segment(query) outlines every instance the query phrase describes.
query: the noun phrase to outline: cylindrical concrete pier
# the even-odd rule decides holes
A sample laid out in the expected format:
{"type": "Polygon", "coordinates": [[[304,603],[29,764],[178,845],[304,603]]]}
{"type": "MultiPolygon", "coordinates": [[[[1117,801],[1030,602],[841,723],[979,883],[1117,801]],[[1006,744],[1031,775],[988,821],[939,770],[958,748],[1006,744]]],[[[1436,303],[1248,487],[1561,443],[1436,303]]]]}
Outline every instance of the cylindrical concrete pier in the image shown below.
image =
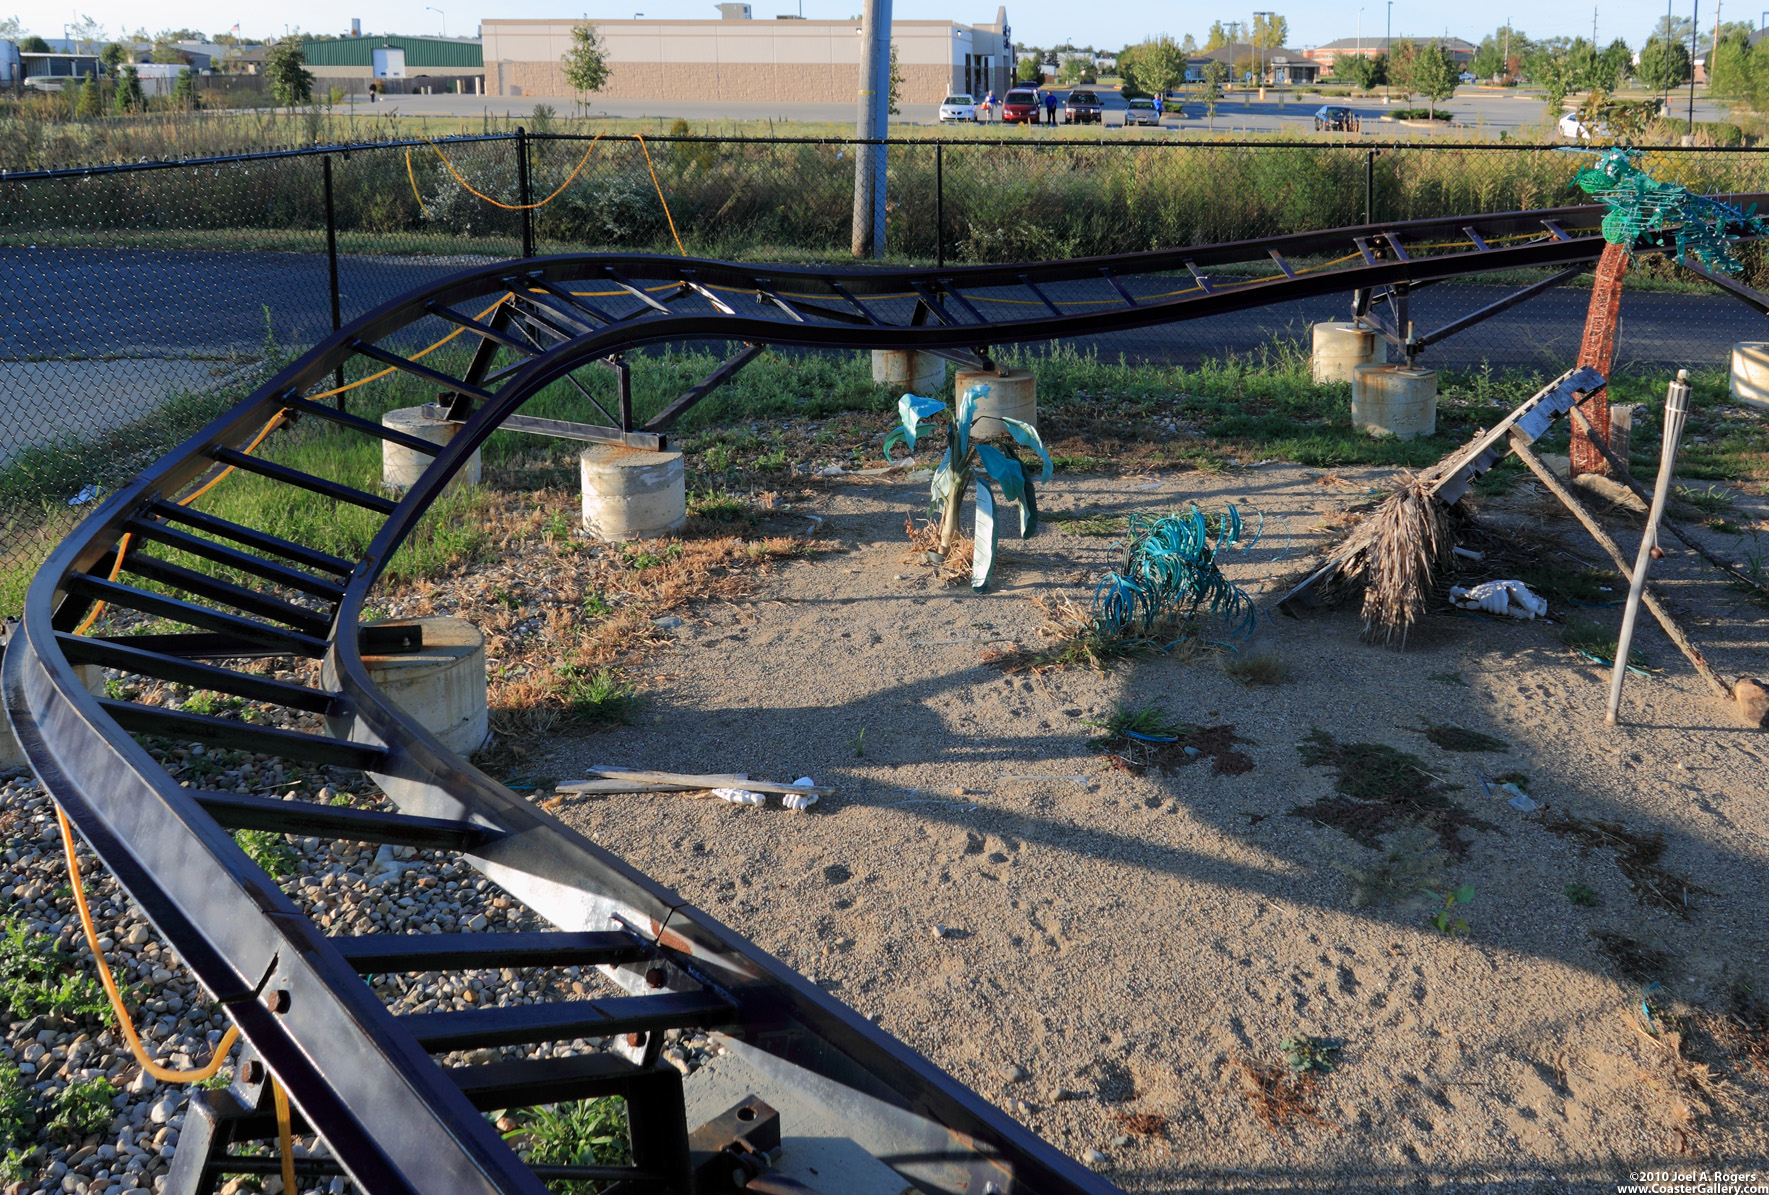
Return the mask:
{"type": "Polygon", "coordinates": [[[1029,371],[1016,369],[998,372],[959,370],[955,374],[954,400],[960,399],[973,385],[988,385],[989,393],[979,399],[977,406],[978,419],[972,424],[972,436],[979,440],[1007,436],[1008,430],[1001,417],[1013,418],[1037,427],[1037,412],[1035,379],[1029,371]]]}
{"type": "MultiPolygon", "coordinates": [[[[381,421],[384,426],[439,445],[449,444],[461,425],[427,415],[427,408],[421,406],[390,410],[383,415],[381,421]]],[[[403,490],[413,485],[432,461],[432,456],[388,441],[383,441],[383,485],[388,489],[403,490]]],[[[460,484],[477,485],[481,476],[481,455],[476,449],[467,463],[450,482],[450,489],[460,484]]]]}
{"type": "Polygon", "coordinates": [[[1312,326],[1311,368],[1313,379],[1317,384],[1352,381],[1355,367],[1367,364],[1385,364],[1387,360],[1387,342],[1373,331],[1348,322],[1320,322],[1312,326]]]}
{"type": "Polygon", "coordinates": [[[1748,405],[1769,409],[1769,342],[1739,342],[1734,345],[1731,356],[1730,393],[1735,400],[1748,405]]]}
{"type": "Polygon", "coordinates": [[[872,374],[875,384],[886,386],[895,394],[907,392],[925,396],[936,396],[943,387],[946,373],[946,361],[938,356],[917,350],[873,350],[872,355],[872,374]]]}
{"type": "Polygon", "coordinates": [[[363,656],[370,679],[382,693],[451,750],[465,758],[481,748],[489,735],[485,646],[482,633],[471,623],[448,617],[390,620],[396,625],[421,625],[424,646],[414,653],[363,656]]]}
{"type": "Polygon", "coordinates": [[[682,452],[656,452],[613,445],[594,445],[580,453],[583,525],[588,532],[605,541],[622,541],[668,535],[680,529],[686,520],[685,471],[682,452]]]}
{"type": "Polygon", "coordinates": [[[1438,375],[1436,371],[1410,368],[1404,365],[1372,364],[1357,367],[1353,372],[1351,414],[1354,427],[1375,435],[1392,435],[1403,440],[1434,434],[1438,375]]]}

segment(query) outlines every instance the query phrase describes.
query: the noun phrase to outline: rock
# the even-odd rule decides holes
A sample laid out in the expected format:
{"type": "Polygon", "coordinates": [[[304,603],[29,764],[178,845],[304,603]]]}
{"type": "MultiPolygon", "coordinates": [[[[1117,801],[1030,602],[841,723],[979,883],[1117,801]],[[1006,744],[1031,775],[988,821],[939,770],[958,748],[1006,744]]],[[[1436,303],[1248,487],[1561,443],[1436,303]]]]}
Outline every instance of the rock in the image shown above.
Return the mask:
{"type": "Polygon", "coordinates": [[[1018,1064],[1011,1063],[1001,1068],[1000,1072],[1003,1079],[1010,1083],[1022,1081],[1028,1077],[1028,1072],[1018,1064]]]}
{"type": "Polygon", "coordinates": [[[932,936],[936,939],[942,939],[946,937],[948,932],[947,928],[937,924],[932,927],[932,936]]]}
{"type": "Polygon", "coordinates": [[[1091,1167],[1105,1166],[1111,1162],[1109,1156],[1097,1149],[1088,1149],[1083,1156],[1084,1162],[1091,1167]]]}
{"type": "Polygon", "coordinates": [[[673,629],[681,626],[683,622],[681,618],[672,615],[659,618],[653,620],[653,625],[660,629],[673,629]]]}
{"type": "Polygon", "coordinates": [[[1128,1146],[1131,1142],[1131,1137],[1127,1134],[1116,1137],[1111,1143],[1116,1147],[1122,1148],[1128,1146]]]}
{"type": "Polygon", "coordinates": [[[1052,1091],[1050,1096],[1051,1102],[1060,1102],[1078,1100],[1084,1098],[1083,1093],[1057,1085],[1052,1091]]]}
{"type": "Polygon", "coordinates": [[[156,1125],[163,1125],[168,1123],[177,1111],[180,1103],[179,1096],[169,1094],[153,1105],[149,1111],[149,1120],[156,1125]]]}
{"type": "Polygon", "coordinates": [[[1751,725],[1769,728],[1769,686],[1763,681],[1751,678],[1740,678],[1734,686],[1733,695],[1745,720],[1751,725]]]}
{"type": "Polygon", "coordinates": [[[1021,1099],[1016,1099],[1012,1105],[1012,1109],[1016,1115],[1023,1119],[1033,1114],[1036,1110],[1032,1105],[1021,1099]]]}
{"type": "Polygon", "coordinates": [[[127,1087],[127,1092],[134,1094],[150,1094],[156,1089],[158,1082],[154,1077],[145,1071],[140,1071],[127,1087]]]}
{"type": "Polygon", "coordinates": [[[126,944],[133,946],[139,946],[145,944],[151,936],[151,932],[146,925],[138,923],[130,930],[125,939],[126,944]]]}

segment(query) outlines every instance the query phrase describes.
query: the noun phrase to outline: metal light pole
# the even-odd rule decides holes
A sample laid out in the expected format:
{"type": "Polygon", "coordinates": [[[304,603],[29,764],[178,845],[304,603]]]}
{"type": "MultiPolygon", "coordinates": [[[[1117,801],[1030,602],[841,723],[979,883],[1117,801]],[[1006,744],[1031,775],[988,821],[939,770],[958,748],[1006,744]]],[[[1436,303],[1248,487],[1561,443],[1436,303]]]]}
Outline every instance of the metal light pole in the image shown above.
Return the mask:
{"type": "Polygon", "coordinates": [[[1385,57],[1384,82],[1384,104],[1390,103],[1389,84],[1389,77],[1392,67],[1392,10],[1393,0],[1387,0],[1387,18],[1383,53],[1385,57]]]}
{"type": "MultiPolygon", "coordinates": [[[[857,134],[860,142],[881,141],[888,135],[891,11],[891,0],[864,0],[860,33],[862,43],[859,77],[857,134]]],[[[886,146],[862,144],[856,146],[854,201],[851,250],[855,257],[882,257],[885,242],[886,146]]]]}
{"type": "Polygon", "coordinates": [[[437,12],[442,19],[442,37],[447,38],[446,27],[446,15],[442,9],[431,6],[426,6],[426,11],[437,12]]]}
{"type": "Polygon", "coordinates": [[[1258,72],[1257,83],[1262,89],[1265,85],[1264,58],[1264,44],[1265,37],[1261,34],[1258,22],[1260,17],[1268,18],[1267,34],[1270,29],[1270,19],[1276,14],[1270,11],[1254,11],[1253,16],[1254,39],[1257,43],[1258,57],[1258,72]]]}
{"type": "Polygon", "coordinates": [[[1692,139],[1694,131],[1693,106],[1695,95],[1695,60],[1699,22],[1699,0],[1693,0],[1692,9],[1692,22],[1690,56],[1691,60],[1691,73],[1687,113],[1688,131],[1692,139]]]}

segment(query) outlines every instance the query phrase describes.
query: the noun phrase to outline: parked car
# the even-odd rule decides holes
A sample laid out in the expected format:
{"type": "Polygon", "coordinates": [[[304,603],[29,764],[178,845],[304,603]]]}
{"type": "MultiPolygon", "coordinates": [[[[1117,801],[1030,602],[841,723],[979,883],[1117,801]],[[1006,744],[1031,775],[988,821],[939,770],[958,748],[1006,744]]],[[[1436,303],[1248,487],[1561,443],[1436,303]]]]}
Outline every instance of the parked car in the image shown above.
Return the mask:
{"type": "Polygon", "coordinates": [[[1063,123],[1100,123],[1103,118],[1103,109],[1097,94],[1091,91],[1077,90],[1070,93],[1063,107],[1063,123]]]}
{"type": "Polygon", "coordinates": [[[1160,127],[1160,114],[1155,109],[1153,100],[1148,98],[1129,99],[1124,120],[1124,126],[1140,125],[1160,127]]]}
{"type": "Polygon", "coordinates": [[[1359,124],[1357,117],[1349,107],[1326,105],[1318,109],[1314,114],[1314,127],[1316,131],[1357,131],[1359,124]]]}
{"type": "Polygon", "coordinates": [[[1577,112],[1566,112],[1557,123],[1557,128],[1560,134],[1569,139],[1579,141],[1588,141],[1594,136],[1602,136],[1603,126],[1588,124],[1580,120],[1577,112]]]}
{"type": "Polygon", "coordinates": [[[978,118],[977,109],[973,96],[966,94],[948,95],[940,105],[938,118],[941,123],[960,121],[976,122],[978,118]]]}
{"type": "Polygon", "coordinates": [[[1037,91],[1026,89],[1017,89],[1008,92],[1002,104],[1001,117],[1003,123],[1036,123],[1041,117],[1041,108],[1040,97],[1037,91]]]}

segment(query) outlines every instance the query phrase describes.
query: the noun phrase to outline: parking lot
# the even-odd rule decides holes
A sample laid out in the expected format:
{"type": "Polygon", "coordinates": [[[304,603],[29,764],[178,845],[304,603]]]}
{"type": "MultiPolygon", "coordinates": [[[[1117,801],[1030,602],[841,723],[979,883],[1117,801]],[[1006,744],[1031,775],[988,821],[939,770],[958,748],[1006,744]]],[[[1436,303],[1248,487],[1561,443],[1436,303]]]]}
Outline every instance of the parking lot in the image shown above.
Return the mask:
{"type": "MultiPolygon", "coordinates": [[[[1546,110],[1539,96],[1496,89],[1462,88],[1457,96],[1437,106],[1453,118],[1441,129],[1383,119],[1384,114],[1409,103],[1397,91],[1388,105],[1377,99],[1330,99],[1314,93],[1286,96],[1273,90],[1261,101],[1255,92],[1232,92],[1218,104],[1213,122],[1196,99],[1171,100],[1160,127],[1173,132],[1230,134],[1313,133],[1313,112],[1324,103],[1350,107],[1361,120],[1360,138],[1385,141],[1440,136],[1488,139],[1541,131],[1546,110]]],[[[544,103],[563,116],[581,113],[596,118],[649,118],[703,122],[781,121],[812,124],[852,124],[856,113],[852,102],[735,102],[694,99],[615,99],[589,96],[580,109],[578,96],[412,96],[390,96],[372,108],[358,103],[353,114],[466,117],[482,115],[523,117],[544,103]]],[[[1105,130],[1122,130],[1126,102],[1115,87],[1092,87],[1102,102],[1105,130]]],[[[938,104],[904,102],[893,126],[938,126],[938,104]]],[[[1723,111],[1703,98],[1693,108],[1697,122],[1725,119],[1723,111]]],[[[1004,127],[1036,136],[1050,130],[1050,125],[1004,127]]],[[[1060,103],[1071,89],[1055,89],[1060,103]]]]}

